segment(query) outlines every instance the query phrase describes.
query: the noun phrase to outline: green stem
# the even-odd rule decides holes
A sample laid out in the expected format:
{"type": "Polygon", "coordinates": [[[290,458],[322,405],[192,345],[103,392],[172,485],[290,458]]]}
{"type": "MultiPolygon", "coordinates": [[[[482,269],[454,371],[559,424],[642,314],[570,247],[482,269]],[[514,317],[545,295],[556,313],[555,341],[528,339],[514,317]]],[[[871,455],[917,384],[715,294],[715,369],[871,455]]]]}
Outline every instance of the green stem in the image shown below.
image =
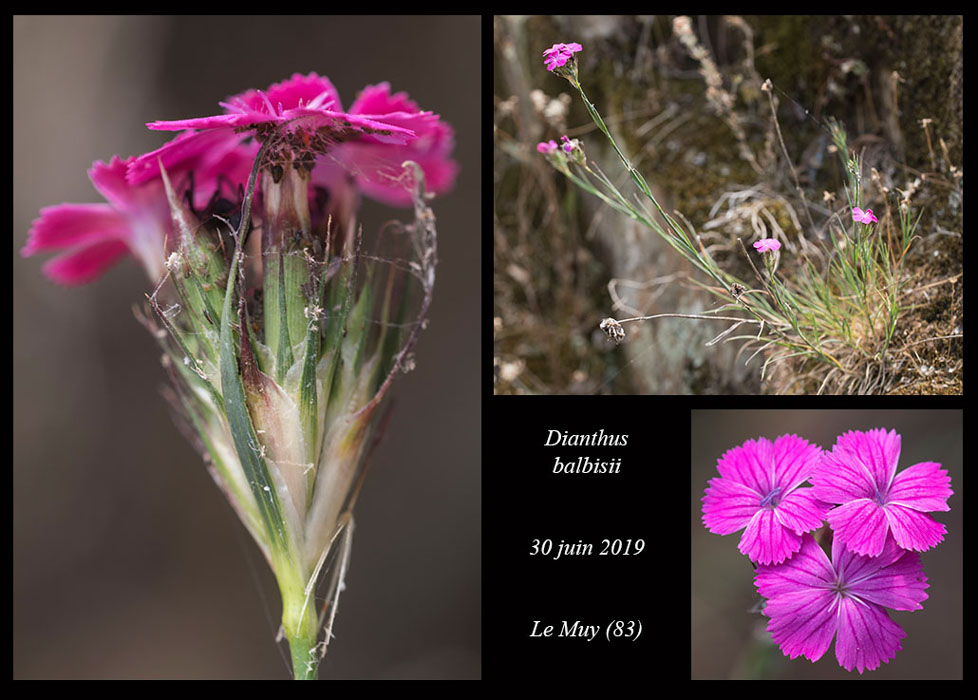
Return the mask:
{"type": "Polygon", "coordinates": [[[288,638],[292,660],[294,680],[318,680],[318,665],[319,661],[316,649],[317,638],[315,634],[311,638],[303,634],[288,638]]]}
{"type": "Polygon", "coordinates": [[[279,584],[283,607],[282,624],[290,649],[294,678],[298,680],[316,680],[320,658],[317,648],[319,629],[317,610],[312,600],[308,599],[305,592],[301,573],[292,566],[287,556],[282,556],[278,562],[279,566],[275,569],[279,584]]]}

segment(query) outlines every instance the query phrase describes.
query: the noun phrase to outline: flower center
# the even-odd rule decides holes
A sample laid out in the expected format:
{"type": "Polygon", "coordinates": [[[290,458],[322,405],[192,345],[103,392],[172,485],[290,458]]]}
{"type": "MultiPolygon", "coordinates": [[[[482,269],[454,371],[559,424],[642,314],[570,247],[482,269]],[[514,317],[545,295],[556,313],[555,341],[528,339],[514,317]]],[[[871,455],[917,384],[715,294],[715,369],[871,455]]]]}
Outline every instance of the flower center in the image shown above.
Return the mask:
{"type": "Polygon", "coordinates": [[[779,496],[783,487],[777,486],[761,500],[760,505],[762,507],[769,507],[772,509],[777,506],[780,500],[779,496]]]}
{"type": "Polygon", "coordinates": [[[831,588],[834,593],[844,596],[848,595],[848,586],[845,581],[840,578],[835,581],[831,588]]]}
{"type": "Polygon", "coordinates": [[[885,506],[886,498],[886,494],[880,492],[878,488],[875,491],[875,497],[874,499],[879,506],[885,506]]]}

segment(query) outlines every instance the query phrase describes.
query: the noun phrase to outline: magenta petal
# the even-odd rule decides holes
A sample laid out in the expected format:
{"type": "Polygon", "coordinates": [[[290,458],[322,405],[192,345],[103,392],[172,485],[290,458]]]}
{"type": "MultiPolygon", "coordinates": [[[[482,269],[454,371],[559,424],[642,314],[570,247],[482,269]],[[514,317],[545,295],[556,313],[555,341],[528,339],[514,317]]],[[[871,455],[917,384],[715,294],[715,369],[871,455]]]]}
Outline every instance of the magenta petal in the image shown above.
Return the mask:
{"type": "MultiPolygon", "coordinates": [[[[226,127],[234,127],[244,124],[255,124],[263,119],[256,116],[251,119],[245,119],[241,114],[224,114],[206,117],[167,121],[162,120],[146,123],[147,128],[153,130],[176,131],[187,129],[210,129],[226,127]]],[[[265,121],[273,119],[273,117],[265,117],[265,121]]]]}
{"type": "Polygon", "coordinates": [[[85,247],[71,250],[45,263],[42,269],[49,278],[62,284],[77,285],[88,283],[99,276],[107,269],[127,254],[129,250],[125,243],[117,240],[108,240],[85,247]]]}
{"type": "Polygon", "coordinates": [[[857,499],[835,508],[828,513],[827,519],[833,531],[834,537],[839,539],[850,551],[872,557],[878,556],[883,550],[887,532],[887,519],[882,507],[874,501],[867,499],[857,499]]]}
{"type": "Polygon", "coordinates": [[[780,566],[758,566],[754,575],[758,591],[768,600],[763,614],[771,618],[768,629],[785,654],[793,657],[803,655],[813,660],[822,657],[836,633],[836,658],[846,670],[856,669],[861,673],[893,658],[905,633],[890,620],[882,606],[905,610],[919,609],[926,597],[927,580],[921,568],[918,555],[902,550],[888,537],[880,557],[872,558],[851,553],[836,539],[833,543],[833,558],[831,563],[810,534],[804,534],[800,550],[780,566]]]}
{"type": "Polygon", "coordinates": [[[845,503],[856,498],[871,498],[887,488],[896,468],[899,451],[899,437],[894,431],[887,437],[885,431],[879,430],[867,433],[852,431],[839,437],[831,452],[827,452],[812,476],[811,482],[819,498],[830,503],[845,503]],[[877,437],[884,438],[885,445],[879,441],[877,437]]]}
{"type": "Polygon", "coordinates": [[[883,609],[871,603],[865,603],[853,598],[843,597],[839,603],[838,622],[838,636],[835,653],[840,665],[850,671],[855,667],[861,675],[864,670],[872,670],[878,668],[882,662],[886,662],[895,657],[896,652],[901,649],[900,640],[907,635],[898,625],[891,620],[883,609]]]}
{"type": "MultiPolygon", "coordinates": [[[[358,178],[357,184],[364,194],[378,201],[394,206],[409,206],[412,202],[413,180],[404,180],[404,167],[397,167],[401,177],[394,178],[384,175],[383,170],[375,170],[370,178],[358,178]]],[[[435,194],[444,192],[452,189],[458,170],[458,165],[451,161],[418,158],[408,155],[406,160],[413,160],[420,165],[425,175],[426,191],[435,194]]]]}
{"type": "Polygon", "coordinates": [[[850,459],[855,460],[870,473],[874,482],[881,490],[888,487],[895,474],[901,448],[901,436],[894,430],[874,429],[866,432],[852,431],[839,437],[833,451],[840,450],[850,459]]]}
{"type": "Polygon", "coordinates": [[[759,593],[766,598],[771,599],[807,588],[825,588],[824,584],[835,581],[835,571],[830,561],[811,535],[805,534],[802,539],[802,545],[798,552],[793,555],[788,564],[780,566],[759,566],[756,571],[755,580],[759,593]]]}
{"type": "Polygon", "coordinates": [[[393,112],[401,112],[414,113],[420,111],[417,104],[409,98],[408,93],[400,92],[392,95],[390,91],[390,83],[384,82],[377,85],[365,86],[348,110],[352,114],[365,114],[378,115],[393,112]]]}
{"type": "Polygon", "coordinates": [[[797,489],[780,501],[774,511],[780,523],[800,534],[818,529],[821,525],[831,506],[819,500],[810,488],[797,489]]]}
{"type": "Polygon", "coordinates": [[[790,491],[808,480],[815,468],[819,464],[822,454],[822,449],[817,445],[813,444],[795,435],[788,434],[779,437],[775,440],[772,448],[774,464],[774,483],[783,487],[785,491],[790,491]]]}
{"type": "MultiPolygon", "coordinates": [[[[289,79],[272,85],[263,93],[269,102],[276,106],[281,104],[285,109],[302,105],[338,111],[342,110],[338,92],[329,79],[313,72],[306,76],[296,73],[289,79]]],[[[257,95],[258,91],[252,90],[241,95],[240,100],[254,105],[255,110],[262,99],[257,95]]]]}
{"type": "Polygon", "coordinates": [[[776,239],[761,239],[753,244],[753,246],[757,251],[761,253],[775,251],[779,250],[781,246],[780,242],[776,239]]]}
{"type": "Polygon", "coordinates": [[[759,508],[760,498],[758,494],[744,485],[728,479],[716,478],[710,480],[703,502],[703,523],[713,533],[723,535],[731,534],[745,528],[759,508]]]}
{"type": "Polygon", "coordinates": [[[114,155],[108,164],[96,160],[88,171],[89,177],[96,189],[113,205],[118,209],[123,210],[138,206],[136,193],[128,185],[126,179],[127,169],[135,158],[131,157],[124,160],[114,155]]]}
{"type": "Polygon", "coordinates": [[[229,98],[221,104],[230,112],[264,112],[275,113],[301,106],[341,111],[342,107],[338,93],[328,78],[311,73],[307,76],[296,73],[289,79],[272,85],[266,90],[249,90],[229,98]]]}
{"type": "Polygon", "coordinates": [[[814,662],[822,657],[830,645],[836,629],[834,594],[828,586],[835,578],[834,570],[825,554],[810,535],[805,535],[800,549],[786,564],[778,566],[757,566],[755,582],[761,595],[768,599],[763,613],[770,618],[768,629],[773,639],[781,648],[783,653],[793,658],[802,655],[814,662]]]}
{"type": "Polygon", "coordinates": [[[402,145],[414,139],[417,134],[412,128],[398,125],[396,119],[387,120],[383,114],[374,119],[363,116],[330,111],[301,108],[296,108],[286,112],[284,116],[289,120],[298,120],[298,124],[311,129],[332,129],[339,133],[345,133],[351,130],[361,132],[361,138],[369,142],[402,145]]]}
{"type": "MultiPolygon", "coordinates": [[[[191,166],[196,165],[198,170],[200,163],[213,157],[215,153],[224,154],[238,146],[243,137],[231,133],[217,130],[182,134],[155,150],[132,159],[126,174],[126,181],[131,185],[137,185],[160,178],[160,162],[171,176],[181,166],[191,166]]],[[[254,148],[243,150],[251,156],[254,148]]],[[[199,175],[195,173],[197,180],[199,185],[199,175]]]]}
{"type": "Polygon", "coordinates": [[[779,523],[773,510],[763,509],[756,512],[747,526],[737,549],[759,564],[775,564],[783,562],[801,547],[802,537],[779,523]]]}
{"type": "Polygon", "coordinates": [[[835,595],[828,589],[805,589],[783,595],[767,603],[763,613],[771,618],[767,628],[774,642],[778,644],[784,654],[793,659],[801,655],[814,662],[821,658],[828,649],[836,632],[835,595]]]}
{"type": "Polygon", "coordinates": [[[34,221],[26,244],[22,250],[22,255],[27,256],[41,252],[69,248],[86,247],[110,240],[125,241],[129,236],[128,221],[108,204],[63,204],[42,209],[39,218],[34,221]]]}
{"type": "Polygon", "coordinates": [[[888,503],[896,503],[920,511],[950,511],[946,501],[953,493],[950,487],[950,478],[947,471],[940,468],[940,463],[924,462],[909,467],[898,474],[894,479],[888,495],[888,503]]]}
{"type": "Polygon", "coordinates": [[[843,548],[840,552],[834,548],[835,565],[840,577],[849,583],[848,588],[850,594],[862,600],[896,610],[918,610],[922,608],[921,603],[929,597],[924,591],[929,587],[917,554],[900,548],[891,536],[879,557],[871,558],[853,554],[843,548]]]}
{"type": "Polygon", "coordinates": [[[757,440],[747,440],[742,446],[734,447],[719,458],[717,468],[723,478],[734,480],[751,488],[763,496],[771,492],[774,484],[772,480],[773,444],[764,437],[757,440]]]}
{"type": "Polygon", "coordinates": [[[940,543],[947,531],[944,525],[934,520],[928,515],[898,504],[891,503],[886,506],[885,511],[889,527],[897,544],[904,549],[924,551],[933,547],[940,543]]]}
{"type": "MultiPolygon", "coordinates": [[[[454,147],[454,134],[450,126],[438,120],[436,115],[395,115],[394,123],[417,129],[417,138],[404,145],[393,145],[373,143],[366,139],[341,145],[334,151],[334,160],[342,164],[356,177],[358,186],[368,196],[394,206],[411,205],[413,184],[410,178],[414,171],[403,168],[404,161],[415,161],[425,174],[425,190],[439,195],[453,188],[459,165],[449,157],[454,147]]],[[[380,115],[379,119],[387,120],[389,115],[380,115]]]]}

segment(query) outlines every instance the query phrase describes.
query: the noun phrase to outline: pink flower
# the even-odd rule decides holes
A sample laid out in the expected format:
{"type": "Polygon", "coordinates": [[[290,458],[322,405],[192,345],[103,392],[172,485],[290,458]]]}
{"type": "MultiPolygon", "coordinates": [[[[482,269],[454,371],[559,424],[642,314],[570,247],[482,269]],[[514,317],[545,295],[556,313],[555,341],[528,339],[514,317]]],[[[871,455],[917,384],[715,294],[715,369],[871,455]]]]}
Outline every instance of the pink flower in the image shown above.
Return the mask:
{"type": "Polygon", "coordinates": [[[547,69],[553,72],[556,68],[564,66],[572,57],[574,53],[582,51],[582,46],[577,43],[563,44],[565,43],[555,43],[551,48],[544,51],[543,55],[547,69]]]}
{"type": "MultiPolygon", "coordinates": [[[[226,114],[207,117],[148,123],[149,128],[160,130],[199,129],[193,139],[242,140],[241,131],[253,131],[262,138],[275,138],[276,146],[270,157],[304,148],[322,157],[315,164],[313,182],[329,186],[351,172],[356,179],[360,190],[372,197],[390,204],[405,205],[411,202],[410,183],[404,183],[404,160],[413,160],[421,166],[426,178],[426,189],[431,192],[443,192],[452,187],[458,168],[450,156],[454,146],[454,131],[434,113],[420,111],[404,92],[391,95],[388,83],[365,87],[349,111],[343,111],[337,92],[327,78],[311,73],[307,76],[296,74],[288,80],[270,86],[266,91],[250,90],[221,102],[226,114]],[[210,130],[219,130],[219,136],[207,135],[210,130]]],[[[153,172],[158,169],[154,159],[143,157],[132,167],[132,177],[138,179],[142,170],[153,172]]]]}
{"type": "Polygon", "coordinates": [[[452,187],[459,167],[450,157],[454,146],[454,131],[434,113],[420,111],[404,92],[392,94],[387,83],[365,87],[348,112],[343,111],[334,87],[328,80],[313,73],[272,85],[267,91],[249,90],[224,102],[225,114],[202,118],[148,124],[154,130],[188,130],[156,150],[140,156],[94,164],[89,174],[97,190],[108,200],[109,204],[64,204],[43,209],[30,232],[22,254],[63,251],[43,268],[50,278],[66,284],[80,284],[92,280],[129,252],[139,259],[154,282],[163,274],[166,242],[174,234],[160,169],[164,168],[181,195],[192,185],[194,207],[203,210],[213,195],[223,188],[233,193],[247,181],[260,140],[273,139],[269,157],[293,162],[311,171],[311,184],[324,186],[348,207],[356,207],[360,192],[384,202],[398,206],[411,204],[410,170],[401,166],[407,159],[418,163],[424,173],[427,192],[441,193],[452,187]],[[356,187],[348,184],[352,174],[356,187]]]}
{"type": "Polygon", "coordinates": [[[858,207],[854,207],[853,210],[852,217],[854,221],[866,224],[873,223],[877,223],[878,221],[870,208],[864,211],[858,207]]]}
{"type": "Polygon", "coordinates": [[[763,613],[770,618],[768,630],[785,655],[793,659],[801,654],[813,662],[821,658],[836,637],[835,655],[840,665],[847,670],[872,670],[893,658],[901,648],[900,640],[907,635],[885,612],[885,608],[900,610],[919,610],[928,596],[924,591],[928,585],[917,554],[900,549],[891,539],[876,559],[854,555],[837,539],[833,541],[831,562],[810,534],[805,534],[799,552],[781,566],[757,566],[755,581],[759,593],[768,600],[763,613]]]}
{"type": "Polygon", "coordinates": [[[373,119],[413,130],[417,137],[402,145],[375,143],[369,139],[358,139],[341,144],[332,151],[329,158],[321,159],[313,175],[313,182],[325,166],[355,174],[359,189],[372,198],[395,206],[406,206],[412,203],[411,193],[403,181],[405,171],[401,164],[408,159],[417,163],[425,174],[426,192],[443,193],[452,188],[458,172],[458,164],[450,157],[454,148],[454,133],[453,128],[432,112],[423,112],[403,91],[392,95],[387,82],[364,88],[349,110],[350,115],[368,115],[373,119]]]}
{"type": "Polygon", "coordinates": [[[403,144],[417,136],[411,129],[388,121],[380,121],[343,112],[335,89],[328,79],[311,72],[307,77],[295,73],[291,79],[270,86],[266,91],[252,90],[230,97],[228,102],[219,103],[225,108],[225,114],[207,117],[170,121],[159,121],[148,123],[148,127],[155,130],[214,129],[255,129],[263,125],[281,127],[290,133],[302,132],[314,139],[313,131],[322,138],[333,142],[362,136],[377,142],[403,144]]]}
{"type": "Polygon", "coordinates": [[[803,534],[821,526],[829,505],[818,500],[811,488],[800,488],[813,472],[822,455],[822,449],[794,435],[783,435],[772,442],[764,438],[749,440],[739,447],[731,449],[719,459],[717,467],[722,478],[711,479],[703,499],[703,523],[713,533],[725,535],[745,529],[738,548],[753,561],[763,564],[781,563],[800,548],[803,534]]]}
{"type": "Polygon", "coordinates": [[[781,246],[780,242],[776,239],[770,238],[762,239],[754,243],[753,246],[758,252],[762,253],[770,251],[778,251],[781,246]]]}
{"type": "Polygon", "coordinates": [[[537,145],[537,149],[541,154],[548,155],[556,151],[559,145],[552,139],[547,142],[541,142],[537,145]]]}
{"type": "Polygon", "coordinates": [[[812,477],[814,492],[821,500],[840,505],[829,512],[827,518],[836,539],[853,552],[874,557],[883,552],[889,531],[900,548],[921,551],[932,548],[942,541],[947,528],[925,513],[933,511],[950,511],[946,501],[952,494],[949,474],[936,463],[924,462],[911,466],[896,475],[896,470],[901,448],[901,438],[894,430],[876,429],[867,432],[851,431],[840,436],[812,477]]]}
{"type": "MultiPolygon", "coordinates": [[[[158,165],[155,175],[148,175],[135,184],[127,180],[127,173],[137,158],[121,159],[115,155],[108,164],[96,162],[88,172],[93,184],[109,204],[63,204],[44,208],[33,224],[22,252],[24,256],[56,251],[62,252],[44,265],[44,273],[54,281],[64,284],[84,284],[94,279],[127,254],[132,254],[143,266],[150,278],[156,282],[163,274],[166,242],[172,235],[171,217],[158,165]]],[[[185,134],[167,144],[167,166],[171,179],[187,181],[189,172],[194,172],[194,203],[202,210],[224,180],[232,187],[245,181],[254,149],[248,147],[218,148],[204,142],[191,143],[185,134]]]]}

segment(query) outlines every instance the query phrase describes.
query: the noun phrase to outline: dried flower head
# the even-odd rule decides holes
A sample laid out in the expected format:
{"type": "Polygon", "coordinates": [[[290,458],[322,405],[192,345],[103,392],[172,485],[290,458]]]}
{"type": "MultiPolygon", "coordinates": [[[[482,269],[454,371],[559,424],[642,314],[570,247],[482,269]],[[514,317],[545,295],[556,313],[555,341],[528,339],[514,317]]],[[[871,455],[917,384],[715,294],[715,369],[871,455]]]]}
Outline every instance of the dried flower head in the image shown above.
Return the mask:
{"type": "Polygon", "coordinates": [[[618,344],[622,342],[625,336],[625,331],[622,325],[616,320],[610,317],[604,319],[600,322],[599,327],[606,335],[611,340],[618,344]]]}

